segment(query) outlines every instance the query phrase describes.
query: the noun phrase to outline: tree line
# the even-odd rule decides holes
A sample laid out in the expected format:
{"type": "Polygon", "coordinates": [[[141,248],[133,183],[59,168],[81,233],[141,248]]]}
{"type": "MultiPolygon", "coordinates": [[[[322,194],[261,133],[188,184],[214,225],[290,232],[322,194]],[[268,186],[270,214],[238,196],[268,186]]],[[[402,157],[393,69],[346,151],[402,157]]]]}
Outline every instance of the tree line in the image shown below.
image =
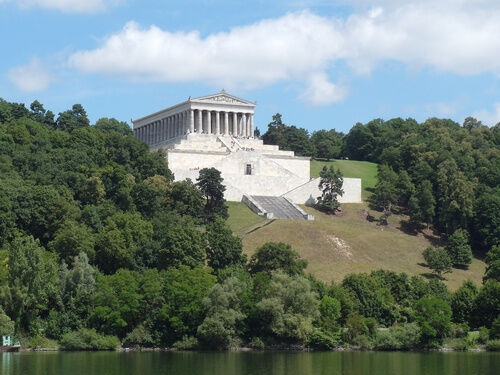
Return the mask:
{"type": "Polygon", "coordinates": [[[162,152],[149,152],[147,145],[133,137],[127,124],[113,119],[101,119],[91,126],[82,106],[76,105],[56,117],[36,101],[29,107],[0,100],[0,297],[0,331],[15,334],[27,346],[53,345],[53,339],[66,349],[111,349],[120,344],[127,346],[224,349],[233,347],[274,348],[307,347],[326,349],[341,345],[400,350],[440,346],[446,337],[466,338],[470,328],[481,328],[480,342],[500,338],[500,281],[496,266],[500,261],[500,251],[489,252],[487,281],[480,287],[468,282],[452,294],[440,280],[426,281],[420,277],[380,270],[367,274],[350,274],[340,283],[325,284],[304,271],[307,264],[287,243],[266,243],[248,259],[243,253],[241,239],[233,234],[226,222],[227,215],[220,175],[216,169],[201,170],[199,179],[174,182],[162,152]]]}

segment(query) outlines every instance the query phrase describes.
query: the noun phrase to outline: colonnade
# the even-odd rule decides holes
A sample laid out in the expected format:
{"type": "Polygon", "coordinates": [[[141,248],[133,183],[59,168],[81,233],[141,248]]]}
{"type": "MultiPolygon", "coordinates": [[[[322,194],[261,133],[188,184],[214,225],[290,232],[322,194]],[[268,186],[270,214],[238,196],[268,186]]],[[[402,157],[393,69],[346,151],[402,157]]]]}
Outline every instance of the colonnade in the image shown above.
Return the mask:
{"type": "Polygon", "coordinates": [[[159,143],[186,134],[191,133],[224,135],[230,135],[238,137],[253,137],[254,131],[254,126],[253,113],[236,112],[226,111],[216,111],[200,109],[189,109],[171,115],[161,119],[134,129],[134,133],[135,137],[151,145],[159,143]]]}

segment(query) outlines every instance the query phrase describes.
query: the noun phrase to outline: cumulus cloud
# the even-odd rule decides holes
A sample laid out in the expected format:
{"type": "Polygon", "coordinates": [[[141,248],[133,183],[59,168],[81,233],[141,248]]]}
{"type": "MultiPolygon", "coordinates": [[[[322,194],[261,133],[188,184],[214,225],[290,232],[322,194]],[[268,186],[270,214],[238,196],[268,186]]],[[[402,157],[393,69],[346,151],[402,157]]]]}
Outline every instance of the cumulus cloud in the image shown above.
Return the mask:
{"type": "Polygon", "coordinates": [[[307,82],[307,88],[300,96],[302,100],[311,105],[316,106],[321,106],[326,105],[340,101],[346,96],[347,92],[346,88],[335,84],[329,81],[328,75],[323,72],[315,73],[310,76],[307,82]]]}
{"type": "Polygon", "coordinates": [[[485,124],[489,126],[493,126],[499,123],[500,123],[500,102],[496,102],[493,107],[493,110],[491,111],[484,109],[474,113],[473,117],[474,117],[481,121],[485,124]]]}
{"type": "Polygon", "coordinates": [[[44,90],[48,87],[50,83],[54,81],[54,78],[50,72],[42,64],[37,58],[33,58],[27,65],[15,67],[8,71],[7,75],[11,82],[13,82],[19,90],[27,92],[32,92],[44,90]]]}
{"type": "Polygon", "coordinates": [[[356,11],[344,18],[332,18],[320,16],[308,11],[297,12],[202,37],[197,31],[185,32],[171,32],[155,26],[144,28],[133,22],[127,23],[122,30],[105,38],[97,48],[74,53],[69,59],[69,64],[82,72],[120,75],[130,80],[147,80],[171,82],[201,81],[230,88],[238,87],[253,88],[281,81],[300,81],[307,87],[301,97],[313,105],[329,104],[342,99],[347,90],[330,81],[327,73],[339,62],[351,67],[353,74],[367,74],[386,60],[398,61],[414,68],[428,68],[461,75],[470,75],[488,72],[500,74],[500,5],[489,0],[406,1],[385,0],[381,2],[354,0],[356,11]]]}
{"type": "Polygon", "coordinates": [[[0,0],[0,2],[13,2],[18,4],[22,8],[38,7],[59,10],[68,13],[90,13],[102,11],[106,9],[110,6],[115,5],[121,1],[119,0],[0,0]]]}

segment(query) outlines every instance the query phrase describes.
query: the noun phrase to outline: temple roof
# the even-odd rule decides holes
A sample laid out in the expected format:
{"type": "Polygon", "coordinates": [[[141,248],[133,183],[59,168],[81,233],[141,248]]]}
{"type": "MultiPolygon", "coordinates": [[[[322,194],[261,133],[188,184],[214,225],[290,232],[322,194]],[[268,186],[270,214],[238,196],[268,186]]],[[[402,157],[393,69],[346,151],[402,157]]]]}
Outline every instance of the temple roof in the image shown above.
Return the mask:
{"type": "Polygon", "coordinates": [[[229,94],[223,89],[222,89],[220,93],[210,95],[197,98],[190,98],[189,100],[192,102],[202,102],[221,103],[247,105],[255,107],[256,103],[255,102],[251,102],[237,97],[229,94]]]}

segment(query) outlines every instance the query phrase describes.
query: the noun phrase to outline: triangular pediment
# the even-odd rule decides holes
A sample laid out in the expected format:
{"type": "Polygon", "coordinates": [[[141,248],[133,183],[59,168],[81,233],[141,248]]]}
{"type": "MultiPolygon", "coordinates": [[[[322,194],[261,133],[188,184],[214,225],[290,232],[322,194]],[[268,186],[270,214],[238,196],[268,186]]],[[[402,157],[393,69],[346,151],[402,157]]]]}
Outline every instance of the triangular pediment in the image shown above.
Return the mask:
{"type": "Polygon", "coordinates": [[[228,104],[235,104],[248,105],[255,106],[255,103],[250,102],[240,98],[233,96],[229,94],[224,91],[223,92],[211,95],[193,99],[190,99],[193,101],[228,104]]]}

